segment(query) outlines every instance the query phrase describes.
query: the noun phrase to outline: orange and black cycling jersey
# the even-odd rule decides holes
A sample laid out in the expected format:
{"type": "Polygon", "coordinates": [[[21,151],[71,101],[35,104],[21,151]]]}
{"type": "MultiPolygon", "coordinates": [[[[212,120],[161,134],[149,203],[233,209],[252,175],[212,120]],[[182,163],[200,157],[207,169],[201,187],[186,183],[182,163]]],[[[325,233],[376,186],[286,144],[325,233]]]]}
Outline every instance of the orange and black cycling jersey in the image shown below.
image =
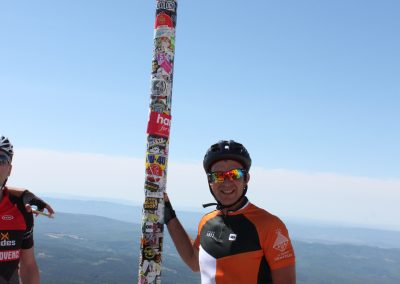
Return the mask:
{"type": "Polygon", "coordinates": [[[295,257],[293,248],[286,228],[284,224],[279,218],[252,204],[248,201],[241,209],[224,215],[219,211],[214,211],[204,216],[199,225],[198,234],[194,244],[199,248],[199,259],[202,284],[216,283],[217,284],[225,284],[244,283],[249,284],[268,283],[272,283],[271,270],[278,269],[295,264],[295,257]]]}
{"type": "Polygon", "coordinates": [[[0,203],[0,284],[10,284],[19,283],[18,272],[18,267],[21,251],[21,249],[30,249],[33,245],[33,219],[32,214],[26,212],[22,200],[9,194],[7,188],[4,188],[2,197],[0,203]]]}

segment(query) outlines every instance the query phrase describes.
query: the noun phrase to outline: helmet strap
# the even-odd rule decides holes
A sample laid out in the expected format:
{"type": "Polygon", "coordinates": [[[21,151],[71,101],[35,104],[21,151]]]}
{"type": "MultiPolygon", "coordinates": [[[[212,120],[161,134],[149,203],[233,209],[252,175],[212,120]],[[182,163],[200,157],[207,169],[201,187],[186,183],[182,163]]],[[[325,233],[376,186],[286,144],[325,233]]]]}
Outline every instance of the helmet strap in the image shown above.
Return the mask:
{"type": "Polygon", "coordinates": [[[0,190],[3,190],[5,186],[8,179],[7,177],[2,185],[1,184],[0,190]]]}
{"type": "Polygon", "coordinates": [[[242,195],[234,202],[232,204],[224,205],[219,201],[217,199],[214,194],[210,185],[209,186],[210,191],[217,203],[212,203],[202,204],[203,208],[216,205],[217,206],[216,209],[218,210],[222,210],[227,208],[232,207],[240,203],[241,202],[243,197],[245,197],[243,204],[247,202],[247,198],[245,196],[247,192],[248,187],[247,183],[246,186],[244,188],[242,195]]]}

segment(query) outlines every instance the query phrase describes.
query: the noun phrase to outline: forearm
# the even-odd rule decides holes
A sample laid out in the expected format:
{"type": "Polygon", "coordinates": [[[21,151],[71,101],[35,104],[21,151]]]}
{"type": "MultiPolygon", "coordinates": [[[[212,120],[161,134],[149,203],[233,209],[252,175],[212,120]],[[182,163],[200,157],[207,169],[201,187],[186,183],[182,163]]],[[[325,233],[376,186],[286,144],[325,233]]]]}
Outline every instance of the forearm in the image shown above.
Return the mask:
{"type": "Polygon", "coordinates": [[[20,266],[19,272],[20,280],[21,284],[40,284],[40,276],[38,267],[35,261],[34,263],[28,266],[20,266]]]}
{"type": "Polygon", "coordinates": [[[189,236],[186,232],[177,217],[168,222],[167,228],[172,239],[179,254],[184,262],[194,271],[199,271],[198,250],[193,246],[193,242],[189,236]]]}

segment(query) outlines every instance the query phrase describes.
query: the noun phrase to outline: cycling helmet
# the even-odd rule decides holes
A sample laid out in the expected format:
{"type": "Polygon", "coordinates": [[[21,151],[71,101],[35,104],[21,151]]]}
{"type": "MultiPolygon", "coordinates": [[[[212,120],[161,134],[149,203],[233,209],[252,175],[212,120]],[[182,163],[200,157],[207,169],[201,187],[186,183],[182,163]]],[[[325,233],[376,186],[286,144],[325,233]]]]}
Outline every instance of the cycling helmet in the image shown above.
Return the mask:
{"type": "Polygon", "coordinates": [[[241,163],[246,171],[248,172],[251,166],[251,159],[249,153],[243,145],[232,140],[226,141],[228,140],[222,140],[214,144],[210,147],[204,157],[203,164],[204,169],[206,173],[210,172],[211,166],[216,162],[222,160],[230,159],[231,160],[235,160],[241,163]]]}
{"type": "Polygon", "coordinates": [[[0,151],[4,152],[11,160],[12,158],[14,153],[13,151],[13,147],[8,138],[4,136],[1,136],[0,141],[0,151]]]}

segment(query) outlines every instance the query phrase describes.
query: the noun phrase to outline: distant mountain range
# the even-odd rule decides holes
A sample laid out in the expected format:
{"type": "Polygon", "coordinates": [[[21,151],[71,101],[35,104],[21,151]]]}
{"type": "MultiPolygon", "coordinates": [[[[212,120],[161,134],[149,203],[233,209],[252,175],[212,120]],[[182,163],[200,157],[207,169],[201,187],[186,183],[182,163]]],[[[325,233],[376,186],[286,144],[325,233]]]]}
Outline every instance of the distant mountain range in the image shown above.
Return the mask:
{"type": "MultiPolygon", "coordinates": [[[[293,239],[308,242],[314,242],[326,244],[346,244],[363,245],[384,248],[400,248],[400,231],[379,230],[375,229],[353,227],[323,224],[292,220],[288,219],[285,222],[293,239]]],[[[46,196],[46,201],[50,203],[57,212],[95,215],[132,223],[141,224],[142,210],[140,206],[121,204],[113,202],[86,200],[47,198],[46,196]]],[[[200,212],[192,212],[176,210],[179,218],[185,228],[197,231],[198,222],[204,213],[200,212]]],[[[212,210],[208,208],[205,212],[212,210]]]]}
{"type": "MultiPolygon", "coordinates": [[[[46,199],[58,210],[55,219],[48,219],[41,216],[35,219],[35,251],[41,272],[42,284],[90,283],[137,283],[138,257],[139,249],[141,208],[99,201],[55,200],[46,199]],[[71,210],[81,214],[59,213],[71,210]],[[96,213],[111,217],[89,215],[96,213]],[[120,221],[127,218],[130,222],[120,221]],[[68,207],[64,211],[62,206],[68,207]],[[137,218],[138,222],[131,222],[137,218]]],[[[297,259],[297,283],[304,284],[324,283],[359,284],[396,284],[400,283],[400,248],[382,248],[399,246],[399,235],[395,232],[365,229],[317,227],[301,224],[288,224],[292,233],[297,259]]],[[[163,258],[162,284],[200,283],[200,275],[190,271],[179,257],[166,230],[163,258]]],[[[194,236],[200,213],[188,213],[177,212],[188,225],[190,235],[194,236]]]]}

